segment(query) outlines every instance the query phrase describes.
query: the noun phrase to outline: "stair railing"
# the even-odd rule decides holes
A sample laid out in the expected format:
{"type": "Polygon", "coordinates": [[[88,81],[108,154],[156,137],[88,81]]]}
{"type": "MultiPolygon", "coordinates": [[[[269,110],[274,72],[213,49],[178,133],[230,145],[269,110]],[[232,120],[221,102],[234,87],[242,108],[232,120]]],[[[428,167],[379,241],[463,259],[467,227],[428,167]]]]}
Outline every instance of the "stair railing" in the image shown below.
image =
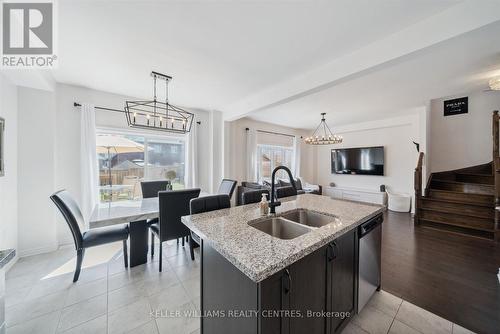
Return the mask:
{"type": "Polygon", "coordinates": [[[492,137],[493,143],[492,147],[493,163],[493,169],[492,171],[494,179],[494,188],[495,222],[495,240],[500,242],[500,211],[495,208],[500,207],[500,173],[499,138],[499,122],[500,118],[498,110],[494,110],[492,117],[492,137]]]}
{"type": "Polygon", "coordinates": [[[414,223],[418,225],[420,212],[419,211],[420,204],[420,200],[422,196],[422,168],[423,164],[424,154],[423,152],[420,152],[418,158],[417,165],[414,172],[414,179],[415,201],[415,206],[414,223]]]}

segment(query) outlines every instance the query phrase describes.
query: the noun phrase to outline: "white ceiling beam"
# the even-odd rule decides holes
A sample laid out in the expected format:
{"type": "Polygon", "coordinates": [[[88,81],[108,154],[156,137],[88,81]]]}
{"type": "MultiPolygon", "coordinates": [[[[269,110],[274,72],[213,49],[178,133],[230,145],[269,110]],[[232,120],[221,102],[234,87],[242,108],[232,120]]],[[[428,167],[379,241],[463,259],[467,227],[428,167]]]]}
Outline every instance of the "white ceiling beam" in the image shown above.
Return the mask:
{"type": "Polygon", "coordinates": [[[463,34],[500,20],[500,1],[485,1],[469,0],[463,2],[380,40],[374,42],[356,51],[333,60],[311,71],[298,75],[291,79],[270,87],[226,107],[222,108],[224,119],[228,121],[244,117],[254,112],[285,103],[332,86],[362,72],[409,54],[463,34]]]}

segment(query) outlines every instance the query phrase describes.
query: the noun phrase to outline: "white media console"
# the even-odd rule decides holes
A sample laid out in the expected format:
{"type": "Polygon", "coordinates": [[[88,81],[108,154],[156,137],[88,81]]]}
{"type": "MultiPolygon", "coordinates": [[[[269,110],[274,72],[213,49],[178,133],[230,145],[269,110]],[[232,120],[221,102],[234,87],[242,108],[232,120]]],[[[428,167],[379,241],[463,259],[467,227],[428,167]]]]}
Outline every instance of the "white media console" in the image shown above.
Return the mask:
{"type": "Polygon", "coordinates": [[[323,194],[332,198],[348,200],[378,204],[383,205],[387,205],[387,194],[376,190],[342,187],[335,187],[327,186],[323,188],[323,194]]]}

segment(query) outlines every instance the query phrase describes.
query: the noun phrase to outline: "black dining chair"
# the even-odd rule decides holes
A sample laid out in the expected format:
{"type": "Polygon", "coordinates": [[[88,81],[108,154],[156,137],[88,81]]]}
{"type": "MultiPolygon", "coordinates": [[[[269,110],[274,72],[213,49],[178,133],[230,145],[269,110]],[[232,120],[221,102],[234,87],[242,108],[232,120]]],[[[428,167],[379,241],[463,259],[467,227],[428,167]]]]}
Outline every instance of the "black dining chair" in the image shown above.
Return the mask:
{"type": "Polygon", "coordinates": [[[269,199],[269,190],[265,189],[261,189],[259,190],[247,191],[242,194],[242,205],[256,203],[260,202],[262,198],[262,194],[266,194],[267,196],[268,201],[269,199]]]}
{"type": "Polygon", "coordinates": [[[200,192],[200,188],[193,188],[195,189],[190,189],[171,191],[161,191],[158,193],[159,197],[159,222],[151,225],[150,228],[153,233],[159,240],[160,257],[159,262],[159,271],[162,272],[162,242],[186,237],[190,235],[190,231],[181,221],[181,217],[190,214],[190,200],[199,196],[200,192]]]}
{"type": "Polygon", "coordinates": [[[275,192],[276,194],[276,198],[280,198],[292,196],[296,196],[297,194],[297,190],[292,186],[284,186],[286,187],[282,187],[276,188],[275,192]]]}
{"type": "Polygon", "coordinates": [[[73,282],[77,281],[79,277],[86,248],[92,247],[119,241],[123,241],[123,251],[125,267],[128,267],[128,262],[127,241],[129,234],[128,224],[115,225],[99,228],[91,229],[82,233],[80,227],[85,225],[81,211],[78,205],[69,192],[65,190],[60,190],[49,197],[54,203],[62,214],[70,229],[73,237],[77,254],[76,269],[74,275],[73,282]]]}
{"type": "MultiPolygon", "coordinates": [[[[158,191],[167,191],[171,182],[167,180],[156,180],[154,181],[141,181],[141,185],[142,195],[143,198],[154,198],[158,197],[158,191]]],[[[151,257],[155,256],[154,255],[154,235],[151,231],[151,240],[150,247],[151,257]]],[[[158,223],[158,218],[153,218],[146,221],[149,225],[153,224],[158,223]]],[[[176,243],[179,243],[178,239],[176,243]]],[[[183,244],[184,246],[184,239],[183,244]]]]}
{"type": "Polygon", "coordinates": [[[151,198],[158,197],[158,192],[160,191],[164,191],[168,190],[168,188],[171,182],[167,180],[158,180],[154,181],[142,181],[141,183],[142,195],[143,198],[151,198]]]}
{"type": "MultiPolygon", "coordinates": [[[[193,199],[190,202],[190,213],[191,215],[217,210],[228,208],[230,207],[230,199],[229,195],[225,194],[221,194],[219,195],[206,196],[202,197],[193,199]]],[[[194,248],[198,247],[200,243],[200,239],[198,235],[191,230],[191,236],[189,240],[190,251],[191,259],[194,260],[194,248]]]]}
{"type": "Polygon", "coordinates": [[[229,179],[223,179],[219,187],[217,194],[227,194],[231,200],[234,191],[237,184],[237,181],[229,179]]]}

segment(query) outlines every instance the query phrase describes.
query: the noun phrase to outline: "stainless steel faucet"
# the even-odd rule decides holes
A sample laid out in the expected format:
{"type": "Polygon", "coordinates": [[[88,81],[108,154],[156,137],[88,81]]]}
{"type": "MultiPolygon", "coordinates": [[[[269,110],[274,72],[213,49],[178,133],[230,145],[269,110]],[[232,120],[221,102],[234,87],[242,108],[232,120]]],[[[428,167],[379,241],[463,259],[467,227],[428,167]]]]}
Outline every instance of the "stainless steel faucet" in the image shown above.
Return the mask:
{"type": "Polygon", "coordinates": [[[275,175],[277,171],[281,169],[287,172],[292,187],[296,190],[296,185],[290,169],[285,166],[278,166],[273,170],[271,180],[271,190],[269,208],[270,206],[270,214],[274,214],[276,213],[275,209],[276,207],[281,205],[281,202],[277,200],[275,192],[275,175]]]}

